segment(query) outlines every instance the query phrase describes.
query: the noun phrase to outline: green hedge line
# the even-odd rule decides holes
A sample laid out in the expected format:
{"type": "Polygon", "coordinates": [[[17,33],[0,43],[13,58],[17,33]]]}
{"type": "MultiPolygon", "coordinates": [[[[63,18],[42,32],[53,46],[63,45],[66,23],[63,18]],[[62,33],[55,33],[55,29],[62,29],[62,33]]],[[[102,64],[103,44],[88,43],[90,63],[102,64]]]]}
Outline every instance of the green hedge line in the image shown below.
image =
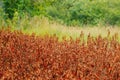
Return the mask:
{"type": "Polygon", "coordinates": [[[39,15],[45,16],[49,18],[50,19],[55,20],[67,25],[92,25],[103,24],[103,25],[107,24],[112,25],[116,25],[120,26],[120,0],[86,0],[35,0],[15,0],[17,1],[9,0],[2,0],[3,2],[0,1],[0,3],[3,3],[3,7],[1,8],[5,11],[2,11],[6,14],[5,15],[4,17],[12,19],[13,18],[15,13],[17,12],[20,18],[26,15],[30,17],[32,16],[39,15]]]}

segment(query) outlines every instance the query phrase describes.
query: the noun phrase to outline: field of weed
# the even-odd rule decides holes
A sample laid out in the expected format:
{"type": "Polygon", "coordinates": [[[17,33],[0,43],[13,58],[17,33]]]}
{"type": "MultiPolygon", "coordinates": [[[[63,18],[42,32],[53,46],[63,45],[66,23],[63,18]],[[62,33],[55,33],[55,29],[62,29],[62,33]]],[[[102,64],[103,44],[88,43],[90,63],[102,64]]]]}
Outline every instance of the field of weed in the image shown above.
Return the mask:
{"type": "Polygon", "coordinates": [[[66,39],[64,36],[61,41],[59,41],[57,36],[56,35],[50,36],[52,35],[47,35],[43,37],[32,35],[23,34],[22,32],[18,31],[11,32],[10,30],[0,30],[0,79],[3,80],[54,80],[120,80],[120,44],[118,41],[118,34],[116,34],[112,36],[110,36],[110,31],[108,31],[108,33],[105,37],[101,37],[99,34],[96,38],[91,36],[90,33],[87,37],[87,41],[84,40],[84,34],[82,31],[78,38],[77,37],[74,41],[73,38],[66,39]]]}
{"type": "MultiPolygon", "coordinates": [[[[18,23],[20,24],[14,24],[14,22],[16,23],[16,20],[11,21],[7,21],[9,22],[8,25],[6,24],[7,23],[3,21],[3,24],[1,24],[0,29],[7,28],[7,26],[8,26],[12,26],[10,27],[12,31],[17,30],[22,30],[22,32],[26,34],[30,34],[35,33],[35,35],[42,36],[46,35],[47,34],[52,35],[56,34],[56,36],[60,39],[58,40],[62,40],[62,37],[65,36],[66,36],[68,39],[70,35],[73,39],[74,39],[78,37],[80,36],[78,35],[82,32],[80,31],[83,31],[85,37],[84,37],[86,40],[89,33],[93,36],[95,37],[99,35],[100,33],[102,37],[108,36],[107,35],[108,30],[112,31],[111,32],[111,36],[112,35],[116,33],[119,33],[117,34],[120,35],[120,28],[119,26],[115,26],[105,25],[100,24],[96,26],[89,25],[79,26],[69,26],[61,24],[57,22],[48,20],[46,17],[34,16],[36,17],[34,17],[29,20],[27,19],[29,18],[22,19],[21,22],[18,23]],[[1,27],[4,26],[6,27],[1,27]]],[[[119,40],[120,40],[120,36],[119,36],[119,40]]]]}
{"type": "MultiPolygon", "coordinates": [[[[23,31],[22,32],[26,34],[30,34],[34,33],[39,36],[43,36],[47,34],[52,35],[56,34],[56,36],[60,39],[58,40],[62,40],[62,37],[65,36],[66,36],[68,39],[70,35],[73,39],[74,39],[78,37],[80,36],[78,35],[82,32],[81,31],[83,32],[85,37],[84,37],[86,40],[89,33],[93,36],[95,37],[99,35],[100,33],[102,37],[108,36],[107,35],[108,30],[110,30],[111,34],[112,35],[116,33],[119,33],[117,34],[120,35],[120,30],[119,26],[113,26],[107,25],[105,26],[104,24],[104,26],[100,24],[96,26],[84,25],[86,26],[68,26],[61,24],[58,23],[54,21],[49,21],[47,18],[43,17],[43,18],[36,16],[37,17],[33,17],[30,21],[26,22],[28,20],[23,20],[23,24],[22,22],[21,25],[17,26],[23,31]],[[24,27],[27,27],[25,30],[24,27]]],[[[20,30],[16,28],[18,27],[16,26],[11,29],[13,30],[17,30],[15,29],[20,30]]],[[[11,25],[9,26],[13,26],[15,25],[11,25]]],[[[119,40],[120,40],[120,36],[119,36],[119,40]]]]}

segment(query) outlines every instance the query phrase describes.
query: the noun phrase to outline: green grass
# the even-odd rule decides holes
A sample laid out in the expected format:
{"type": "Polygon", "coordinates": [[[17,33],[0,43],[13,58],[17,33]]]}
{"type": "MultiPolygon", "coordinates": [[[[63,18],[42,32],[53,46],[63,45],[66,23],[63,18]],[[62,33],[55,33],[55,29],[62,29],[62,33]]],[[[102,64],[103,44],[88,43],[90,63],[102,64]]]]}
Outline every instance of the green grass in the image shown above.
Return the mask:
{"type": "MultiPolygon", "coordinates": [[[[101,35],[103,37],[107,36],[108,30],[110,30],[111,34],[112,35],[116,33],[119,33],[117,34],[120,35],[120,28],[116,26],[112,27],[114,26],[101,26],[103,25],[94,26],[90,27],[92,26],[68,26],[60,24],[57,24],[59,23],[53,21],[49,21],[47,18],[43,17],[42,18],[38,16],[36,16],[34,17],[29,20],[26,18],[24,18],[19,24],[15,24],[11,22],[13,21],[9,21],[9,25],[10,25],[12,31],[17,29],[18,30],[22,30],[22,32],[24,32],[26,34],[30,34],[35,33],[35,35],[39,36],[43,36],[47,34],[52,35],[56,34],[56,36],[60,39],[58,40],[62,40],[62,37],[65,36],[68,38],[71,36],[74,40],[75,39],[80,36],[81,32],[83,32],[85,37],[85,41],[87,37],[87,36],[89,33],[93,36],[95,37],[99,35],[101,35]]],[[[119,36],[119,40],[120,40],[120,36],[119,36]]]]}
{"type": "Polygon", "coordinates": [[[86,40],[86,38],[89,33],[93,36],[95,37],[96,36],[101,35],[102,37],[106,37],[108,33],[108,29],[111,33],[111,35],[115,35],[113,34],[118,33],[119,36],[120,34],[120,28],[116,26],[112,27],[114,26],[102,26],[100,25],[91,27],[87,26],[83,26],[79,27],[75,26],[67,26],[59,24],[55,22],[48,22],[50,21],[46,18],[38,19],[36,18],[38,17],[34,18],[35,19],[29,22],[32,24],[28,24],[32,27],[25,29],[21,30],[25,33],[31,34],[34,33],[37,35],[43,36],[47,34],[52,35],[56,34],[57,38],[58,36],[60,40],[61,40],[63,36],[66,36],[68,39],[70,35],[73,39],[74,39],[80,36],[81,32],[83,32],[85,37],[86,40]]]}

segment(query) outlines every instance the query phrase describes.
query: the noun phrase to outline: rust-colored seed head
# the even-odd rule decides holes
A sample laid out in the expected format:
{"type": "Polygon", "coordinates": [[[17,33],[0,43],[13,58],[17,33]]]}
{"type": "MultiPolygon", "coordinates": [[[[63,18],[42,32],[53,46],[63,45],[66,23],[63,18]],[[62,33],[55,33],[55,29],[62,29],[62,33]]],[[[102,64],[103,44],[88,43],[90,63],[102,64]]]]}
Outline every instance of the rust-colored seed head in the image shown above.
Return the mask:
{"type": "MultiPolygon", "coordinates": [[[[59,42],[57,35],[49,36],[51,35],[46,35],[45,37],[35,36],[35,34],[30,35],[26,35],[21,32],[18,31],[12,32],[9,30],[0,30],[0,80],[31,80],[29,79],[38,80],[93,80],[120,80],[120,45],[118,41],[117,40],[118,34],[115,34],[111,40],[106,38],[103,38],[99,35],[98,37],[94,38],[89,34],[88,36],[87,43],[86,42],[82,40],[84,36],[83,31],[78,39],[77,37],[75,41],[71,36],[69,40],[67,40],[64,36],[62,41],[59,42]]],[[[109,37],[110,33],[108,30],[108,35],[109,37]]]]}

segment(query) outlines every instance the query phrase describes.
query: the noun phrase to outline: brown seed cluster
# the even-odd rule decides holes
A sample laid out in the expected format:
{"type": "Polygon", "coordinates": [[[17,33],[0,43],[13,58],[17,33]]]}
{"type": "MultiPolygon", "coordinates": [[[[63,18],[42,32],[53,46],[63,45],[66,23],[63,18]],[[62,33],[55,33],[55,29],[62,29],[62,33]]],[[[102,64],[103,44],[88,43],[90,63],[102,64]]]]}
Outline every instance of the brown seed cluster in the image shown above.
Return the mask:
{"type": "Polygon", "coordinates": [[[83,32],[80,36],[80,37],[75,40],[74,41],[71,37],[68,41],[64,38],[63,37],[63,41],[60,42],[56,36],[51,36],[39,37],[32,35],[26,35],[18,31],[12,32],[8,30],[0,30],[0,80],[120,80],[120,45],[118,41],[117,40],[117,34],[112,37],[109,36],[109,33],[107,37],[103,38],[100,36],[94,38],[89,35],[88,34],[87,42],[83,42],[83,32]]]}

